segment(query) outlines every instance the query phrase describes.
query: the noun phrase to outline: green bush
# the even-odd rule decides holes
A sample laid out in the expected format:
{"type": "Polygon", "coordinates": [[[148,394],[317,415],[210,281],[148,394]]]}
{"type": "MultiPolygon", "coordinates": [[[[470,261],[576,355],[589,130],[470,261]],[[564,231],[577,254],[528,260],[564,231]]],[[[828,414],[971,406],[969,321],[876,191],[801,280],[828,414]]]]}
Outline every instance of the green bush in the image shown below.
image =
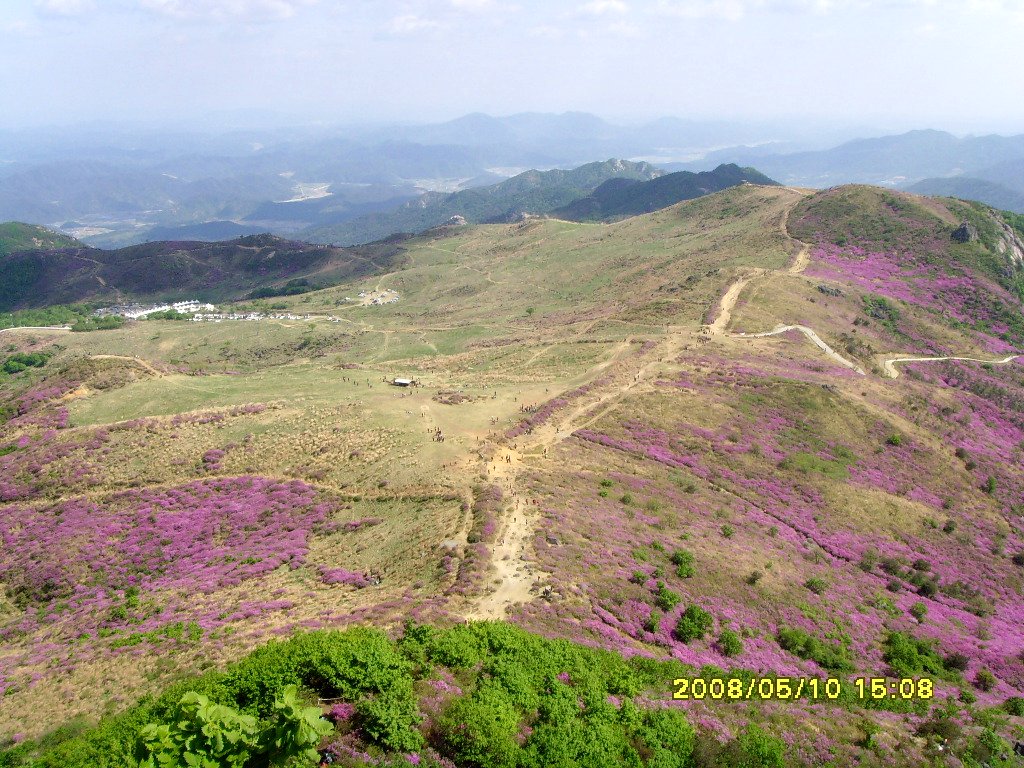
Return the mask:
{"type": "Polygon", "coordinates": [[[683,642],[688,643],[694,640],[703,638],[710,630],[713,624],[713,619],[712,615],[695,604],[691,604],[680,616],[676,624],[674,632],[676,638],[683,642]]]}
{"type": "Polygon", "coordinates": [[[214,765],[268,766],[289,760],[288,766],[309,765],[309,745],[320,739],[319,708],[302,706],[296,691],[354,702],[353,735],[388,765],[403,761],[400,754],[419,751],[426,742],[459,766],[533,766],[552,765],[691,767],[690,757],[696,737],[681,711],[638,707],[631,696],[660,696],[665,682],[686,673],[682,664],[646,658],[625,659],[613,653],[535,636],[504,622],[486,622],[440,630],[408,625],[399,642],[371,629],[305,633],[261,647],[224,671],[182,681],[158,696],[90,728],[67,729],[59,738],[27,743],[0,753],[2,768],[138,768],[140,760],[152,760],[155,768],[161,752],[171,755],[163,765],[186,765],[182,750],[218,751],[214,765]],[[419,681],[433,678],[441,657],[460,665],[454,672],[464,693],[454,691],[429,729],[421,725],[418,710],[419,681]],[[181,712],[184,695],[205,712],[202,716],[181,712]],[[205,729],[184,748],[176,735],[205,729]],[[152,751],[139,739],[144,730],[152,751]],[[609,696],[620,697],[621,705],[610,703],[609,696]],[[283,757],[304,750],[306,757],[283,757]]]}
{"type": "Polygon", "coordinates": [[[676,550],[671,557],[671,561],[676,567],[676,575],[680,578],[690,578],[695,574],[694,563],[694,556],[689,551],[683,550],[676,550]]]}
{"type": "Polygon", "coordinates": [[[919,623],[922,622],[927,613],[927,606],[921,602],[916,602],[910,606],[909,611],[910,613],[919,623]]]}
{"type": "Polygon", "coordinates": [[[1008,714],[1019,717],[1024,717],[1024,698],[1015,696],[1007,699],[1003,704],[1003,708],[1008,714]]]}
{"type": "Polygon", "coordinates": [[[814,577],[807,580],[804,585],[810,591],[817,595],[823,594],[828,589],[828,583],[823,579],[818,577],[814,577]]]}
{"type": "Polygon", "coordinates": [[[118,329],[124,326],[125,320],[123,317],[111,315],[102,317],[84,317],[75,322],[71,329],[74,332],[85,332],[105,330],[113,330],[118,329]]]}
{"type": "Polygon", "coordinates": [[[664,583],[659,581],[657,584],[657,590],[655,598],[655,605],[660,609],[667,612],[671,610],[680,602],[681,598],[677,593],[667,588],[664,583]]]}
{"type": "Polygon", "coordinates": [[[274,719],[261,729],[256,717],[240,713],[231,707],[211,702],[208,696],[192,691],[185,693],[165,721],[146,724],[139,730],[140,768],[170,768],[181,765],[238,768],[248,765],[254,756],[262,756],[267,765],[283,765],[294,757],[311,761],[317,759],[316,744],[333,729],[322,717],[319,707],[305,707],[298,701],[296,686],[284,687],[274,702],[274,719]]]}
{"type": "Polygon", "coordinates": [[[471,698],[458,698],[443,713],[437,725],[437,743],[442,753],[451,756],[458,764],[478,768],[511,768],[516,765],[519,748],[516,739],[518,716],[509,704],[475,700],[471,698]]]}
{"type": "Polygon", "coordinates": [[[987,668],[981,668],[978,672],[975,678],[974,685],[979,689],[986,692],[991,691],[997,684],[997,679],[993,673],[987,668]]]}
{"type": "Polygon", "coordinates": [[[839,673],[847,673],[853,671],[853,666],[849,659],[846,649],[841,646],[824,641],[798,628],[781,626],[776,637],[781,648],[801,658],[813,660],[826,670],[839,673]]]}
{"type": "Polygon", "coordinates": [[[412,680],[401,680],[375,697],[365,699],[356,706],[356,721],[363,732],[376,744],[396,751],[409,752],[419,749],[423,743],[422,736],[416,727],[420,720],[416,698],[413,694],[412,680]]]}
{"type": "Polygon", "coordinates": [[[948,671],[930,642],[915,638],[904,632],[889,632],[883,644],[883,659],[888,663],[896,677],[912,677],[920,675],[929,675],[948,677],[948,671]]]}
{"type": "Polygon", "coordinates": [[[742,653],[744,649],[743,643],[740,634],[730,629],[724,629],[720,634],[717,641],[719,649],[724,656],[731,657],[736,656],[742,653]]]}

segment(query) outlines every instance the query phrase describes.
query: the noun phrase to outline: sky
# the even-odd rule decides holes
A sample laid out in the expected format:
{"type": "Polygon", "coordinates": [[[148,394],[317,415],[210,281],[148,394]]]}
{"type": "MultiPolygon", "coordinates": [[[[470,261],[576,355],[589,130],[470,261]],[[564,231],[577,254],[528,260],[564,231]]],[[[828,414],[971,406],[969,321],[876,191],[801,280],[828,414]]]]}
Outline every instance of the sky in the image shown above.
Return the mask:
{"type": "Polygon", "coordinates": [[[1024,0],[439,0],[0,0],[0,127],[71,124],[94,120],[183,120],[244,110],[268,110],[296,123],[445,120],[473,111],[501,115],[525,111],[587,111],[624,124],[670,115],[685,118],[827,120],[902,129],[932,127],[964,132],[1024,133],[1024,70],[1019,59],[1024,35],[1024,0]]]}

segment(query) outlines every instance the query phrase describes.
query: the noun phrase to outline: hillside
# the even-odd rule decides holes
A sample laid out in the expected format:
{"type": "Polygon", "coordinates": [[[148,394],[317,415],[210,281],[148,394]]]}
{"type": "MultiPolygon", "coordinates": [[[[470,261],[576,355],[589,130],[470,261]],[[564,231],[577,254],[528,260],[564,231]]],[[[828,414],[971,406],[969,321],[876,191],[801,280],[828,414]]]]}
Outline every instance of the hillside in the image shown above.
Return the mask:
{"type": "Polygon", "coordinates": [[[907,187],[907,191],[927,195],[938,195],[978,201],[999,209],[1012,211],[1018,213],[1024,213],[1024,194],[992,181],[968,176],[957,176],[948,178],[937,178],[925,179],[907,187]]]}
{"type": "Polygon", "coordinates": [[[669,174],[647,181],[640,181],[629,179],[612,179],[599,186],[593,193],[551,212],[554,217],[577,221],[590,221],[619,218],[647,213],[681,202],[745,183],[773,185],[777,183],[752,168],[740,168],[735,165],[721,165],[712,171],[696,173],[683,171],[669,174]]]}
{"type": "MultiPolygon", "coordinates": [[[[0,287],[0,311],[88,301],[140,300],[196,298],[213,301],[242,298],[253,289],[283,283],[290,279],[307,278],[320,287],[383,270],[401,260],[402,247],[393,241],[357,249],[340,249],[286,240],[269,235],[253,235],[222,242],[163,241],[106,251],[80,245],[12,253],[0,257],[0,269],[6,277],[0,287]]],[[[76,243],[66,238],[55,242],[76,243]]]]}
{"type": "Polygon", "coordinates": [[[602,226],[554,219],[450,227],[401,241],[401,254],[340,284],[280,302],[315,319],[191,324],[156,319],[104,332],[7,331],[0,383],[0,582],[0,735],[0,765],[135,768],[145,723],[181,728],[184,692],[208,695],[229,725],[243,713],[268,734],[292,711],[290,685],[334,724],[322,741],[346,764],[679,766],[1008,766],[1024,720],[1024,472],[1024,239],[1001,214],[985,206],[854,185],[814,193],[778,186],[745,184],[602,226]],[[346,298],[394,289],[401,300],[379,306],[346,298]]]}
{"type": "Polygon", "coordinates": [[[5,256],[18,251],[77,247],[82,247],[82,243],[66,235],[44,227],[17,222],[0,223],[0,256],[5,256]]]}
{"type": "Polygon", "coordinates": [[[607,180],[615,178],[648,180],[662,173],[649,164],[612,159],[604,162],[595,162],[570,170],[528,171],[496,184],[464,190],[450,194],[428,193],[419,198],[409,201],[393,212],[367,215],[341,225],[304,230],[300,235],[314,242],[329,242],[342,244],[363,243],[382,238],[397,232],[417,233],[445,223],[454,216],[460,216],[470,223],[513,220],[520,213],[545,213],[589,194],[607,180]]]}

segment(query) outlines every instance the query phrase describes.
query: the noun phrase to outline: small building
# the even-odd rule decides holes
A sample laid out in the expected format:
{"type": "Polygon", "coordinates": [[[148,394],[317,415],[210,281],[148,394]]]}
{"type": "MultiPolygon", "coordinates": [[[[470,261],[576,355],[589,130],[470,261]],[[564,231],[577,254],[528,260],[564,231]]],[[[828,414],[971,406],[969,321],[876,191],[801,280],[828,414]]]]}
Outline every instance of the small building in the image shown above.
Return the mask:
{"type": "Polygon", "coordinates": [[[410,379],[404,378],[395,378],[392,383],[395,386],[406,387],[410,386],[414,382],[410,379]]]}

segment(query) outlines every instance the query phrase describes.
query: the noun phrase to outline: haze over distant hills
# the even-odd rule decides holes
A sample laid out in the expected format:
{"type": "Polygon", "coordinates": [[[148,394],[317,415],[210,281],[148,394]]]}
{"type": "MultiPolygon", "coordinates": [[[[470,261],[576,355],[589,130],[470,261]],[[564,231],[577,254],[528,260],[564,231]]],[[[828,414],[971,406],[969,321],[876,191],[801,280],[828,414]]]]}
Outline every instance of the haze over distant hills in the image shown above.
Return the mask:
{"type": "MultiPolygon", "coordinates": [[[[500,118],[477,113],[437,124],[277,128],[205,134],[137,131],[104,125],[77,131],[0,132],[0,220],[16,220],[56,227],[97,246],[114,247],[157,239],[215,239],[267,231],[289,238],[298,234],[328,242],[364,242],[402,230],[414,231],[436,224],[440,195],[493,185],[525,171],[575,168],[600,158],[617,157],[649,162],[664,171],[707,171],[723,163],[753,168],[783,184],[823,187],[844,183],[871,183],[966,197],[1020,212],[1024,135],[962,137],[935,130],[919,130],[892,136],[850,139],[849,131],[667,118],[632,126],[617,125],[587,113],[523,113],[500,118]]],[[[578,186],[571,195],[544,205],[525,200],[519,210],[560,208],[580,196],[578,186]]],[[[467,218],[483,221],[508,212],[490,208],[467,218]]]]}
{"type": "Polygon", "coordinates": [[[917,130],[898,135],[854,140],[830,149],[790,153],[768,153],[765,148],[731,148],[710,153],[700,162],[669,165],[665,167],[695,169],[704,167],[708,160],[751,164],[784,184],[819,188],[848,183],[863,183],[906,188],[919,193],[949,195],[978,200],[1002,208],[1024,213],[1024,134],[1006,137],[995,135],[959,138],[945,132],[930,130],[917,130]]]}

